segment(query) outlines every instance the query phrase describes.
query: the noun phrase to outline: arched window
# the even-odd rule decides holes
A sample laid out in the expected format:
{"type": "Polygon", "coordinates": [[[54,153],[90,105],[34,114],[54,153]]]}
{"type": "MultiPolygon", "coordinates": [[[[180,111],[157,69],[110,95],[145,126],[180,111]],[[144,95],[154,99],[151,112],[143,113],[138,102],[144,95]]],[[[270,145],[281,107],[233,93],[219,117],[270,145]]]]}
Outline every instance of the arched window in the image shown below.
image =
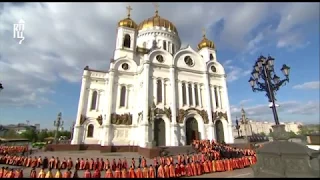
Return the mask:
{"type": "Polygon", "coordinates": [[[158,80],[157,81],[157,103],[161,103],[162,101],[162,83],[160,79],[158,80]]]}
{"type": "Polygon", "coordinates": [[[172,54],[176,53],[175,52],[175,47],[173,43],[172,45],[172,54]]]}
{"type": "Polygon", "coordinates": [[[198,88],[196,84],[194,85],[195,99],[195,105],[198,106],[199,105],[198,92],[198,88]]]}
{"type": "Polygon", "coordinates": [[[94,131],[94,127],[91,123],[88,127],[87,132],[87,137],[91,137],[89,138],[93,137],[94,131]]]}
{"type": "Polygon", "coordinates": [[[130,35],[126,34],[124,37],[123,46],[127,48],[130,48],[131,46],[131,39],[130,35]]]}
{"type": "Polygon", "coordinates": [[[210,60],[214,60],[214,58],[212,54],[210,52],[210,60]]]}
{"type": "Polygon", "coordinates": [[[146,42],[143,43],[143,48],[146,48],[147,44],[146,46],[146,42]]]}
{"type": "Polygon", "coordinates": [[[166,50],[167,50],[167,45],[166,41],[163,41],[163,49],[166,50]]]}
{"type": "Polygon", "coordinates": [[[192,90],[192,88],[191,84],[188,84],[188,89],[189,103],[191,105],[193,105],[192,90]]]}
{"type": "Polygon", "coordinates": [[[218,98],[217,92],[217,88],[215,86],[214,91],[214,93],[216,102],[214,103],[216,103],[216,107],[219,107],[218,98]]]}
{"type": "Polygon", "coordinates": [[[120,107],[124,107],[125,106],[125,102],[126,96],[125,98],[126,94],[126,87],[124,86],[122,86],[120,92],[120,107]]]}
{"type": "Polygon", "coordinates": [[[97,97],[97,91],[94,91],[92,95],[92,98],[90,110],[95,110],[96,109],[97,97]]]}
{"type": "Polygon", "coordinates": [[[186,84],[184,83],[182,83],[182,95],[183,105],[186,105],[186,84]]]}

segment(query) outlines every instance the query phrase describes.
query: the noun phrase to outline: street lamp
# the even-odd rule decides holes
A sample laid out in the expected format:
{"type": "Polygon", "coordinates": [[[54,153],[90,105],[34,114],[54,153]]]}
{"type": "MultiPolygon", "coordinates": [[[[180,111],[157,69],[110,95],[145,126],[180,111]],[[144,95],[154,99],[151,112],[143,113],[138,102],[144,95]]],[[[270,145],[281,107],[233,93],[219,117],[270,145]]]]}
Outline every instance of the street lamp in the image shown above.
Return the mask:
{"type": "Polygon", "coordinates": [[[246,116],[244,109],[242,107],[241,114],[241,124],[245,125],[244,126],[244,128],[246,140],[248,143],[248,137],[247,126],[248,122],[249,122],[247,117],[246,116]]]}
{"type": "Polygon", "coordinates": [[[4,89],[2,83],[0,83],[0,92],[4,89]]]}
{"type": "Polygon", "coordinates": [[[276,74],[274,70],[274,58],[270,56],[267,58],[263,56],[260,56],[255,63],[254,67],[253,65],[253,70],[251,74],[252,75],[249,80],[250,85],[252,88],[253,92],[259,91],[260,92],[266,92],[266,96],[268,97],[269,102],[273,103],[272,104],[272,109],[275,122],[274,130],[280,133],[284,131],[284,127],[280,125],[280,124],[276,108],[277,105],[275,103],[276,99],[275,96],[275,92],[279,90],[279,88],[287,82],[289,82],[289,79],[290,67],[284,64],[281,69],[281,70],[285,77],[286,78],[281,80],[276,74]]]}
{"type": "Polygon", "coordinates": [[[57,120],[54,121],[54,126],[56,127],[55,136],[55,142],[57,145],[58,141],[58,133],[59,129],[63,126],[64,123],[61,119],[62,115],[61,111],[58,115],[57,120]]]}
{"type": "Polygon", "coordinates": [[[240,136],[240,130],[239,132],[240,128],[239,122],[236,116],[236,127],[238,135],[239,138],[240,136]]]}

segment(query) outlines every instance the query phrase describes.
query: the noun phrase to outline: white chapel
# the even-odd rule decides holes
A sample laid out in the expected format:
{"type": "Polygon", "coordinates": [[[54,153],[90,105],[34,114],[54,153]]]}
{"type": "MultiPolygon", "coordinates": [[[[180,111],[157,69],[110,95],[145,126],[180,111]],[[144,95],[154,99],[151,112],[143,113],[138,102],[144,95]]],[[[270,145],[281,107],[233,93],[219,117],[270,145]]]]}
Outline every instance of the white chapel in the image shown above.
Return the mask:
{"type": "Polygon", "coordinates": [[[128,7],[128,17],[119,21],[117,29],[116,48],[108,70],[93,70],[88,65],[84,68],[76,122],[74,128],[72,144],[99,144],[103,146],[138,146],[142,147],[163,146],[179,146],[188,145],[195,139],[213,139],[218,142],[233,143],[233,134],[225,71],[222,65],[218,62],[214,43],[203,35],[196,49],[189,47],[181,47],[181,42],[177,28],[173,23],[160,16],[157,9],[154,16],[143,21],[138,25],[130,17],[130,7],[128,7]]]}

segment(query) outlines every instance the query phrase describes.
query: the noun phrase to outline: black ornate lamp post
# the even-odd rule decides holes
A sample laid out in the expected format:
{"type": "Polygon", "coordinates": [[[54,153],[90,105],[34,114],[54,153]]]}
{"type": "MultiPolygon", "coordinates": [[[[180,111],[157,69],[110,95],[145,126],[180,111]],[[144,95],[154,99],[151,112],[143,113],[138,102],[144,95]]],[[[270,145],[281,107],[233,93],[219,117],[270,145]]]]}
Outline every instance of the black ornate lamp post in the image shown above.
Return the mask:
{"type": "Polygon", "coordinates": [[[274,61],[275,59],[270,56],[267,58],[263,56],[260,56],[255,63],[256,64],[252,67],[254,68],[251,74],[253,76],[249,78],[249,82],[252,88],[253,92],[259,91],[260,92],[266,92],[266,96],[268,97],[269,102],[273,103],[272,104],[272,109],[275,122],[276,126],[273,126],[274,132],[274,133],[279,135],[284,133],[285,132],[284,125],[280,125],[275,103],[276,99],[275,96],[275,92],[279,90],[282,85],[285,85],[286,82],[289,82],[289,79],[290,67],[284,64],[281,69],[281,70],[285,77],[285,79],[281,80],[280,79],[276,74],[274,70],[274,61]]]}
{"type": "Polygon", "coordinates": [[[236,116],[236,130],[237,128],[238,137],[240,137],[240,125],[238,120],[236,116]]]}
{"type": "Polygon", "coordinates": [[[57,120],[54,121],[54,126],[56,127],[55,136],[55,142],[57,145],[58,141],[58,133],[59,129],[63,126],[64,123],[61,119],[62,115],[61,111],[58,115],[57,120]]]}
{"type": "Polygon", "coordinates": [[[2,83],[0,83],[0,93],[1,91],[2,90],[4,89],[2,83]]]}

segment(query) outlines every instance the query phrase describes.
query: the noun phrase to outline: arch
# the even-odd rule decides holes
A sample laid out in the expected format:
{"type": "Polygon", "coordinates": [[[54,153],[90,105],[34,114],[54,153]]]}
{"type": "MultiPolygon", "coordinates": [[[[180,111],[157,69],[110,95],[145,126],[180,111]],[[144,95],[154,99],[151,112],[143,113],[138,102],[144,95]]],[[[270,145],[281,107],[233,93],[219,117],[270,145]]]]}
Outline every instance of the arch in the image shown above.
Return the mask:
{"type": "Polygon", "coordinates": [[[173,64],[173,58],[172,54],[169,53],[169,52],[162,49],[156,49],[152,51],[149,54],[148,60],[149,58],[152,62],[153,63],[158,62],[156,58],[157,55],[162,55],[165,61],[164,60],[164,64],[169,65],[169,66],[173,64]]]}
{"type": "Polygon", "coordinates": [[[138,67],[137,63],[138,62],[134,61],[126,56],[122,57],[121,57],[117,59],[115,59],[113,68],[117,71],[115,72],[122,71],[123,71],[122,66],[123,63],[127,63],[129,66],[129,70],[128,68],[127,72],[136,72],[138,67]]]}
{"type": "Polygon", "coordinates": [[[189,117],[186,121],[186,145],[191,145],[193,141],[194,140],[198,140],[200,139],[200,135],[199,131],[198,124],[197,120],[193,117],[189,117]]]}
{"type": "Polygon", "coordinates": [[[216,141],[219,143],[225,142],[224,128],[223,124],[221,120],[216,120],[215,123],[216,141]]]}
{"type": "Polygon", "coordinates": [[[154,138],[156,146],[166,146],[166,125],[165,121],[161,118],[156,117],[154,121],[154,138]]]}
{"type": "Polygon", "coordinates": [[[163,49],[166,50],[167,50],[167,45],[166,41],[163,41],[163,49]]]}
{"type": "MultiPolygon", "coordinates": [[[[184,118],[183,123],[185,135],[186,138],[187,129],[186,128],[187,122],[189,118],[193,118],[197,121],[198,127],[198,138],[201,139],[205,139],[205,137],[204,122],[202,118],[199,114],[198,114],[196,110],[189,109],[191,110],[187,110],[187,113],[184,118]]],[[[186,141],[184,142],[187,142],[187,139],[185,139],[186,141]]]]}
{"type": "Polygon", "coordinates": [[[182,84],[182,97],[183,105],[186,105],[187,104],[186,99],[187,95],[186,97],[186,84],[184,81],[182,84]]]}
{"type": "Polygon", "coordinates": [[[122,86],[120,92],[120,107],[124,107],[125,106],[126,96],[126,87],[124,86],[122,86]]]}
{"type": "Polygon", "coordinates": [[[92,98],[91,103],[90,110],[95,110],[96,109],[97,99],[98,94],[97,91],[94,91],[92,94],[92,98]]]}
{"type": "Polygon", "coordinates": [[[201,55],[194,50],[192,49],[190,45],[186,46],[188,47],[178,50],[177,52],[173,57],[173,63],[174,63],[173,65],[177,66],[178,61],[179,61],[181,56],[187,56],[188,53],[189,57],[191,54],[191,58],[196,61],[195,63],[200,65],[203,71],[204,68],[205,70],[205,66],[204,61],[200,60],[202,59],[201,55]]]}
{"type": "Polygon", "coordinates": [[[161,79],[158,79],[157,82],[157,103],[162,103],[162,83],[161,79]]]}
{"type": "Polygon", "coordinates": [[[210,72],[211,68],[211,66],[214,66],[216,69],[216,73],[219,74],[225,74],[225,72],[224,68],[219,62],[215,61],[211,61],[207,63],[207,72],[210,72]]]}
{"type": "Polygon", "coordinates": [[[214,57],[212,53],[210,53],[210,60],[214,60],[214,57]]]}
{"type": "Polygon", "coordinates": [[[123,46],[127,48],[130,48],[131,46],[131,36],[129,34],[125,34],[123,42],[123,46]]]}
{"type": "Polygon", "coordinates": [[[93,124],[89,124],[87,128],[87,136],[88,138],[92,138],[94,133],[94,125],[93,124]]]}

